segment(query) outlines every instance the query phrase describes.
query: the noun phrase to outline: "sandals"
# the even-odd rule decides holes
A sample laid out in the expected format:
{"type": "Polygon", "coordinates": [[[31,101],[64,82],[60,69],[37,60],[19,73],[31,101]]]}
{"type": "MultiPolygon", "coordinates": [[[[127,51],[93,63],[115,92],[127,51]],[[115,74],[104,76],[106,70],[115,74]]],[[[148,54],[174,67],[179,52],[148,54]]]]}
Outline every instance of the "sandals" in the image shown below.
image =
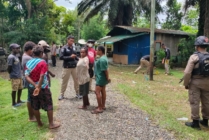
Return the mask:
{"type": "Polygon", "coordinates": [[[90,112],[93,114],[96,114],[103,113],[102,109],[101,111],[97,109],[94,110],[90,112]]]}

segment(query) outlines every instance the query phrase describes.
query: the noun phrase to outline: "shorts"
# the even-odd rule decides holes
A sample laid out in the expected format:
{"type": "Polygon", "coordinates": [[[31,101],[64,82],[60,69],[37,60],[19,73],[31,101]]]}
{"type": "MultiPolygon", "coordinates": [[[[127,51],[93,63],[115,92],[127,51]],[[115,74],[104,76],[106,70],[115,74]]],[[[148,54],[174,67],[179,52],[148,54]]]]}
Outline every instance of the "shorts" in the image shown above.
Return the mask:
{"type": "Polygon", "coordinates": [[[12,91],[17,91],[23,89],[23,87],[22,78],[18,78],[20,79],[11,79],[12,89],[12,91]]]}
{"type": "Polygon", "coordinates": [[[79,85],[79,94],[83,96],[87,95],[88,93],[89,95],[89,82],[86,83],[82,85],[79,85]]]}
{"type": "Polygon", "coordinates": [[[37,96],[33,96],[33,91],[34,93],[35,88],[30,88],[30,87],[28,88],[29,90],[31,102],[31,107],[35,110],[44,109],[42,110],[48,111],[53,110],[53,103],[52,99],[51,92],[48,88],[44,89],[41,89],[39,95],[37,96]]]}

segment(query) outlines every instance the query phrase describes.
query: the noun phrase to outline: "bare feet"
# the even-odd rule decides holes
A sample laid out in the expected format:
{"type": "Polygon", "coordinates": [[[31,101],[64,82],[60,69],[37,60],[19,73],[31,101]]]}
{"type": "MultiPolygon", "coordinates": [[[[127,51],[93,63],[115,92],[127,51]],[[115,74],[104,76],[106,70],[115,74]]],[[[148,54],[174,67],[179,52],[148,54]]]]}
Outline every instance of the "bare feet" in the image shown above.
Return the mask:
{"type": "Polygon", "coordinates": [[[59,123],[54,123],[50,125],[49,124],[49,129],[55,129],[61,126],[59,123]]]}
{"type": "MultiPolygon", "coordinates": [[[[103,110],[106,110],[106,107],[102,107],[103,110]]],[[[98,107],[94,108],[97,109],[98,109],[98,107]]]]}
{"type": "Polygon", "coordinates": [[[36,118],[34,116],[33,118],[29,118],[28,121],[31,122],[37,122],[36,118]]]}
{"type": "Polygon", "coordinates": [[[90,112],[93,114],[103,113],[103,110],[100,110],[99,108],[97,109],[96,109],[90,112]]]}
{"type": "Polygon", "coordinates": [[[87,106],[79,106],[78,109],[82,109],[86,110],[87,108],[87,106]]]}
{"type": "Polygon", "coordinates": [[[42,122],[38,124],[38,128],[40,128],[44,125],[43,124],[42,122]]]}

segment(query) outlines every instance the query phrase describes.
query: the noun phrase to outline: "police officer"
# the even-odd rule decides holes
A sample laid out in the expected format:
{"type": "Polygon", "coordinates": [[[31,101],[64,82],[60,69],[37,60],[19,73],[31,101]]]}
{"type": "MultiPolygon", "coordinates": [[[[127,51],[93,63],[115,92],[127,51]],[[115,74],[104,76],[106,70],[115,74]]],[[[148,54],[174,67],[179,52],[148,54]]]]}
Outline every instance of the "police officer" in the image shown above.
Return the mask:
{"type": "Polygon", "coordinates": [[[195,48],[197,52],[196,52],[192,55],[190,57],[185,70],[184,73],[184,85],[187,90],[188,88],[189,96],[189,100],[191,108],[191,116],[192,122],[186,122],[185,125],[192,128],[199,129],[200,131],[200,127],[199,123],[203,125],[204,127],[208,127],[209,111],[209,78],[208,69],[206,69],[208,64],[207,63],[204,67],[204,62],[209,63],[209,61],[205,61],[205,60],[209,60],[209,53],[205,51],[207,46],[208,47],[209,45],[208,38],[204,36],[200,36],[196,38],[195,43],[195,48]],[[202,107],[201,105],[202,116],[203,120],[200,120],[199,111],[199,107],[201,101],[202,107]]]}

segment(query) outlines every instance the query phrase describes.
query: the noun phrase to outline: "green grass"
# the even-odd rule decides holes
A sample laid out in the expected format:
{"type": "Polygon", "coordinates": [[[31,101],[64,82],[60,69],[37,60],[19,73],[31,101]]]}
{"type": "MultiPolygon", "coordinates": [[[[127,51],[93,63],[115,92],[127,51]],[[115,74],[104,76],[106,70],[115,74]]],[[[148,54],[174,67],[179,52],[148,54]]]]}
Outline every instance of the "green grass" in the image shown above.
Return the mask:
{"type": "MultiPolygon", "coordinates": [[[[0,92],[1,96],[0,107],[0,125],[1,123],[0,130],[1,134],[0,136],[0,140],[44,140],[44,139],[48,140],[49,137],[52,137],[49,134],[47,114],[45,111],[41,111],[41,117],[44,124],[43,128],[39,129],[37,127],[37,123],[32,122],[28,122],[28,113],[26,103],[16,109],[13,109],[11,105],[11,83],[7,80],[0,78],[0,92]]],[[[55,109],[56,109],[57,103],[57,99],[59,91],[59,87],[54,85],[58,85],[58,80],[52,80],[52,86],[51,90],[53,95],[53,101],[55,109]]],[[[22,98],[21,99],[26,101],[27,99],[27,89],[24,89],[22,94],[22,98]]]]}
{"type": "Polygon", "coordinates": [[[172,75],[168,76],[164,76],[164,70],[160,69],[156,69],[159,73],[158,75],[154,75],[154,81],[146,81],[143,74],[139,73],[136,75],[132,73],[136,67],[116,67],[110,66],[110,72],[112,80],[112,84],[120,91],[127,96],[130,101],[141,109],[148,113],[152,122],[168,130],[172,133],[174,133],[178,140],[179,139],[204,140],[208,140],[209,138],[208,133],[208,129],[202,128],[204,130],[200,131],[194,130],[185,126],[183,121],[177,121],[177,118],[186,117],[190,119],[190,108],[188,100],[188,94],[182,85],[178,83],[180,78],[182,78],[183,74],[183,69],[171,70],[172,75]]]}

